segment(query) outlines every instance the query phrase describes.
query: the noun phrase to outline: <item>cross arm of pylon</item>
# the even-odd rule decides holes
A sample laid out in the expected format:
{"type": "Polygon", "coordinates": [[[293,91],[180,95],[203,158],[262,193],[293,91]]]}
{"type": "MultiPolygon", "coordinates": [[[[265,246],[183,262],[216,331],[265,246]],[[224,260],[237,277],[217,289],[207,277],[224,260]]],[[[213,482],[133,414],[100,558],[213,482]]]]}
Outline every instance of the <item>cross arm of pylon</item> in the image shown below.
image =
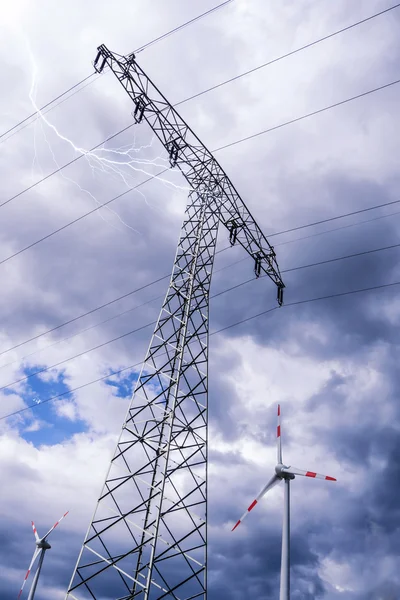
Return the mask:
{"type": "Polygon", "coordinates": [[[134,103],[133,117],[137,123],[145,120],[168,152],[171,167],[178,166],[192,189],[215,199],[214,205],[220,220],[228,230],[231,244],[238,242],[254,258],[254,269],[257,277],[262,273],[268,276],[278,287],[278,303],[282,304],[284,286],[274,250],[261,230],[230,180],[210,151],[202,143],[192,130],[139,66],[133,53],[125,57],[112,53],[104,44],[98,47],[98,53],[94,62],[95,69],[100,73],[108,65],[120,82],[134,103]]]}

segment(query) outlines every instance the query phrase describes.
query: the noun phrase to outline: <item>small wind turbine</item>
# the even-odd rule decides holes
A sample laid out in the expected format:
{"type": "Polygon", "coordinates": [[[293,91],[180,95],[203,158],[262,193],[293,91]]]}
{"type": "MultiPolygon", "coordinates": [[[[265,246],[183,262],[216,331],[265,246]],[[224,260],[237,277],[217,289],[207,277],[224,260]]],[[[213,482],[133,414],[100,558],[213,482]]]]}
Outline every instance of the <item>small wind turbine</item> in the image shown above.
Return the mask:
{"type": "Polygon", "coordinates": [[[51,547],[47,540],[47,539],[50,534],[58,525],[63,518],[67,515],[69,511],[67,511],[54,525],[46,534],[43,538],[39,538],[34,522],[32,520],[32,527],[36,542],[36,547],[30,564],[23,583],[19,593],[18,598],[19,599],[22,593],[23,589],[31,571],[37,557],[40,555],[38,566],[34,577],[28,598],[28,600],[34,600],[35,593],[41,570],[46,550],[50,549],[51,547]]]}
{"type": "Polygon", "coordinates": [[[264,495],[278,483],[283,480],[285,485],[284,490],[284,507],[282,537],[281,568],[280,585],[280,600],[290,600],[290,480],[294,479],[296,475],[322,479],[336,482],[335,478],[318,474],[314,472],[302,470],[292,467],[285,466],[282,461],[280,404],[278,406],[277,441],[277,464],[275,467],[275,474],[261,491],[254,501],[250,505],[247,510],[233,528],[232,531],[236,529],[239,525],[264,495]]]}

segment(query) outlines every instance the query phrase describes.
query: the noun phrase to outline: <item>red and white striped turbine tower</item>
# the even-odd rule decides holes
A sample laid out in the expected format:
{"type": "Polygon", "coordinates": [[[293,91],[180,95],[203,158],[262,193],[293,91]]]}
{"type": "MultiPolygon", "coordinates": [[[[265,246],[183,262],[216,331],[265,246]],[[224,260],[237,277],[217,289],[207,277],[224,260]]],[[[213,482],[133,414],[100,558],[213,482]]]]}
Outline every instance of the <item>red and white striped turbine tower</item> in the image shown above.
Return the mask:
{"type": "Polygon", "coordinates": [[[256,505],[262,497],[278,483],[283,480],[285,485],[284,490],[284,507],[282,537],[281,569],[280,586],[280,600],[290,600],[290,480],[294,479],[296,475],[333,481],[337,480],[332,477],[323,475],[310,471],[303,470],[293,467],[284,465],[282,458],[281,433],[281,422],[280,405],[278,405],[277,442],[277,464],[275,467],[275,473],[234,526],[232,531],[236,529],[243,520],[256,505]]]}
{"type": "Polygon", "coordinates": [[[38,565],[27,600],[33,600],[34,598],[46,550],[50,549],[51,547],[47,540],[47,539],[52,532],[58,525],[63,518],[65,518],[69,511],[67,511],[51,528],[44,537],[40,538],[34,523],[32,520],[32,527],[36,542],[36,547],[32,557],[32,559],[24,579],[22,586],[18,595],[18,599],[21,597],[25,584],[37,558],[39,555],[39,560],[38,565]]]}

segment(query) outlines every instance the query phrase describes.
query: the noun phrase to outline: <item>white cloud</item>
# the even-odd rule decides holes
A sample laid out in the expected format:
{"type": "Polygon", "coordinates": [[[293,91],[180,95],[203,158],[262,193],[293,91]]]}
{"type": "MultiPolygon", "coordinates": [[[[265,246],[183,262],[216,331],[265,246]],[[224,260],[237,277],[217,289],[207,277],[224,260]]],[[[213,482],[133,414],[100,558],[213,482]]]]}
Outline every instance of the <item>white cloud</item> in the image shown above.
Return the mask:
{"type": "MultiPolygon", "coordinates": [[[[328,433],[339,434],[350,421],[359,430],[375,433],[385,426],[398,427],[394,376],[386,370],[398,351],[385,326],[396,327],[399,312],[395,300],[360,297],[346,331],[340,306],[325,316],[316,305],[309,314],[296,307],[247,324],[241,337],[212,337],[213,357],[210,366],[225,413],[213,421],[210,432],[213,448],[228,459],[210,464],[210,493],[218,507],[222,492],[236,501],[239,516],[242,510],[241,499],[258,492],[275,461],[274,435],[276,403],[282,402],[285,454],[300,468],[314,468],[339,477],[337,488],[296,478],[293,508],[297,524],[313,517],[318,524],[323,505],[329,518],[386,466],[387,456],[371,456],[361,465],[337,454],[328,433]],[[344,380],[334,389],[344,400],[340,410],[323,397],[334,373],[344,380]],[[354,343],[352,351],[333,350],[335,335],[342,336],[343,345],[354,343]],[[365,308],[367,323],[361,332],[353,323],[365,308]],[[235,428],[229,440],[224,427],[231,418],[235,428]],[[230,465],[230,451],[247,462],[230,465]],[[367,351],[362,337],[373,329],[367,351]]],[[[239,145],[217,155],[264,231],[282,229],[396,198],[398,183],[398,92],[397,86],[239,145]]],[[[109,205],[115,213],[102,210],[0,266],[3,284],[0,300],[0,352],[169,272],[183,215],[186,190],[153,182],[109,205]]],[[[181,106],[182,113],[209,148],[218,147],[396,78],[396,58],[399,53],[396,10],[181,106]]],[[[130,51],[212,5],[210,1],[198,7],[177,1],[151,3],[56,3],[44,0],[39,5],[15,1],[4,6],[0,54],[0,86],[8,91],[0,99],[3,122],[0,134],[33,111],[28,95],[33,75],[23,36],[28,39],[38,67],[37,101],[40,106],[89,73],[98,43],[104,42],[115,51],[130,51]]],[[[83,538],[129,401],[104,382],[97,382],[56,403],[52,413],[70,426],[82,419],[88,429],[60,443],[36,447],[21,436],[52,425],[35,408],[1,424],[0,452],[2,523],[26,524],[26,539],[30,539],[29,522],[33,515],[43,526],[70,508],[63,530],[83,538]]],[[[139,62],[169,99],[175,102],[388,6],[375,0],[352,6],[343,1],[273,3],[239,0],[137,56],[139,62]]],[[[1,208],[0,261],[97,205],[81,186],[102,203],[127,189],[120,178],[93,170],[84,159],[1,208]]],[[[156,319],[160,300],[63,342],[47,345],[164,293],[167,280],[1,356],[0,387],[24,377],[25,369],[56,364],[156,319]]],[[[45,116],[77,146],[88,148],[131,122],[131,102],[108,73],[45,116]]],[[[3,202],[57,167],[44,137],[48,140],[60,165],[77,155],[45,125],[35,123],[0,146],[3,202]]],[[[138,363],[143,358],[151,332],[151,327],[42,373],[39,378],[48,390],[62,372],[70,390],[104,376],[107,372],[138,363]]],[[[281,238],[275,239],[280,264],[296,265],[346,253],[347,245],[377,247],[398,234],[398,224],[394,217],[360,233],[354,229],[279,248],[281,238]]],[[[265,309],[274,292],[271,286],[249,286],[212,305],[215,328],[265,309]]],[[[289,300],[316,295],[319,284],[348,290],[355,278],[342,261],[337,272],[326,268],[312,279],[287,277],[289,300]]],[[[351,574],[340,568],[349,555],[343,561],[321,556],[323,577],[338,589],[357,590],[354,581],[363,560],[357,554],[351,574]]],[[[160,148],[145,125],[131,129],[108,145],[117,148],[124,144],[149,145],[137,157],[159,160],[160,148]]],[[[25,406],[32,392],[29,380],[13,387],[15,394],[0,393],[0,417],[25,406]]],[[[239,282],[251,263],[214,274],[222,289],[239,282]]],[[[275,490],[260,509],[266,519],[280,519],[281,490],[275,490]]],[[[358,273],[391,278],[397,268],[383,262],[366,264],[358,273]]],[[[396,571],[390,559],[383,559],[387,579],[396,571]]],[[[7,577],[18,587],[16,570],[10,566],[7,577]]],[[[165,177],[185,188],[177,173],[165,177]]],[[[145,175],[134,173],[128,183],[138,183],[145,175]]],[[[50,599],[60,593],[49,587],[45,592],[50,599]]],[[[218,523],[212,533],[226,531],[218,523]]]]}

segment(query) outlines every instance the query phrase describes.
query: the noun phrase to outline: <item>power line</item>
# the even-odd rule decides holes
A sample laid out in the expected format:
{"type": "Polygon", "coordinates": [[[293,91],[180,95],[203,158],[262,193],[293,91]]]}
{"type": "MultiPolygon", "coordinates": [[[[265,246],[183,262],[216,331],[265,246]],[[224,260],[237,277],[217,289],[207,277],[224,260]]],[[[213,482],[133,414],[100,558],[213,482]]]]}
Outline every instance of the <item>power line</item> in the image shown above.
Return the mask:
{"type": "MultiPolygon", "coordinates": [[[[400,83],[400,79],[391,82],[346,99],[304,115],[262,131],[240,139],[215,149],[211,151],[215,153],[225,149],[273,131],[302,120],[339,106],[400,83]]],[[[63,165],[44,177],[7,200],[0,204],[0,208],[38,185],[77,161],[103,144],[118,136],[120,134],[126,131],[136,124],[132,123],[99,143],[84,154],[82,154],[74,159],[63,165]]],[[[165,169],[154,175],[151,179],[155,178],[170,169],[165,169]]]]}
{"type": "Polygon", "coordinates": [[[390,217],[395,215],[400,214],[400,210],[386,215],[382,215],[369,219],[364,220],[334,228],[329,229],[324,231],[297,238],[276,244],[275,243],[275,247],[291,244],[300,241],[327,234],[333,232],[346,229],[365,224],[373,222],[390,217]]]}
{"type": "Polygon", "coordinates": [[[214,153],[231,147],[257,137],[295,123],[324,112],[368,95],[395,85],[400,83],[400,79],[398,79],[393,81],[351,97],[314,111],[272,127],[235,141],[213,150],[214,153]]]}
{"type": "Polygon", "coordinates": [[[152,45],[166,38],[188,26],[196,22],[202,18],[222,8],[232,2],[234,0],[226,0],[220,4],[197,16],[181,25],[176,27],[168,32],[158,37],[137,49],[133,52],[138,53],[146,49],[152,45]]]}
{"type": "Polygon", "coordinates": [[[177,106],[201,96],[207,93],[255,72],[282,60],[314,46],[324,41],[358,26],[399,7],[400,7],[400,2],[382,11],[376,13],[368,17],[358,21],[352,24],[320,38],[312,42],[302,46],[296,49],[251,69],[231,78],[226,80],[223,82],[210,87],[205,90],[191,96],[177,103],[175,106],[177,106]]]}
{"type": "Polygon", "coordinates": [[[31,341],[33,341],[47,334],[55,331],[59,329],[64,326],[74,322],[114,303],[131,295],[149,287],[157,283],[170,276],[170,274],[161,277],[121,296],[88,311],[87,312],[75,317],[44,332],[36,335],[7,349],[0,352],[0,356],[10,351],[22,346],[31,341]]]}
{"type": "Polygon", "coordinates": [[[269,313],[277,309],[309,303],[324,300],[361,293],[400,285],[400,281],[375,286],[333,294],[287,303],[279,307],[276,306],[249,317],[236,322],[211,333],[210,336],[215,335],[241,324],[264,315],[269,313]]]}
{"type": "Polygon", "coordinates": [[[80,221],[90,215],[107,206],[116,200],[124,196],[130,192],[135,190],[153,179],[153,177],[149,177],[149,178],[141,182],[135,186],[119,194],[111,199],[87,212],[57,229],[33,242],[9,256],[1,260],[0,261],[0,265],[1,265],[30,249],[42,242],[48,239],[80,221]]]}
{"type": "MultiPolygon", "coordinates": [[[[162,294],[134,307],[130,308],[90,326],[80,330],[79,331],[60,340],[55,341],[42,348],[40,348],[28,354],[18,358],[6,364],[0,365],[0,370],[17,362],[21,362],[30,357],[38,353],[48,349],[60,343],[67,341],[99,326],[116,319],[124,315],[132,312],[157,300],[164,298],[164,295],[162,294]]],[[[241,283],[228,289],[215,294],[210,297],[214,298],[249,282],[254,280],[254,277],[252,279],[241,283]]],[[[230,264],[213,271],[216,273],[233,266],[248,259],[245,257],[230,264]]],[[[44,336],[52,330],[41,333],[40,336],[44,336]]],[[[224,251],[228,248],[224,248],[224,249],[217,251],[216,254],[224,251]]],[[[104,307],[102,306],[92,310],[93,312],[104,307]]],[[[84,314],[75,318],[77,319],[81,318],[87,314],[87,313],[84,314]]],[[[58,326],[60,328],[68,323],[64,323],[58,326]]],[[[132,294],[140,290],[134,290],[129,294],[132,294]]],[[[6,349],[3,354],[9,352],[6,349]]],[[[20,344],[28,343],[29,340],[20,344]]],[[[168,277],[170,275],[166,275],[164,278],[168,277]]],[[[116,301],[122,298],[117,298],[116,301]]],[[[108,305],[115,301],[113,300],[108,305]]]]}
{"type": "MultiPolygon", "coordinates": [[[[388,206],[400,203],[400,199],[372,206],[354,211],[316,221],[306,224],[299,226],[294,227],[278,232],[268,234],[268,238],[276,236],[285,234],[291,232],[325,223],[344,218],[369,211],[388,206]]],[[[391,216],[389,215],[383,215],[386,216],[391,216]]]]}
{"type": "MultiPolygon", "coordinates": [[[[23,381],[25,381],[36,375],[46,372],[51,369],[59,366],[74,359],[87,354],[91,352],[128,336],[152,325],[155,325],[156,321],[152,322],[109,340],[84,351],[74,355],[57,363],[34,372],[26,376],[4,386],[0,387],[0,391],[1,391],[23,381]]],[[[255,280],[253,278],[242,282],[211,296],[213,298],[229,292],[255,280]]],[[[131,311],[148,304],[158,298],[154,298],[130,310],[131,311]]],[[[109,321],[121,315],[117,315],[106,320],[105,322],[109,321]]],[[[130,311],[125,311],[120,314],[124,314],[130,311]]],[[[94,328],[92,327],[88,328],[89,329],[94,328]]]]}
{"type": "MultiPolygon", "coordinates": [[[[144,326],[114,338],[110,340],[71,357],[48,367],[42,369],[11,383],[4,386],[0,387],[0,391],[23,381],[27,380],[36,375],[47,371],[97,349],[98,349],[143,329],[144,328],[155,324],[155,321],[144,326]]],[[[342,260],[361,256],[372,253],[400,247],[400,243],[375,249],[347,255],[342,257],[339,257],[283,270],[282,273],[295,271],[322,265],[342,260]]],[[[255,280],[254,277],[250,279],[235,285],[211,296],[210,299],[212,299],[230,291],[234,290],[255,280]]],[[[146,305],[158,298],[154,298],[146,302],[136,308],[146,305]]],[[[106,322],[117,317],[113,317],[106,320],[106,322]]],[[[120,316],[130,311],[124,311],[120,316]]],[[[294,305],[293,303],[289,303],[288,306],[294,305]]],[[[378,288],[369,288],[373,290],[378,288]]],[[[233,265],[240,261],[236,261],[233,265]]],[[[275,309],[270,309],[268,312],[275,309]]],[[[264,313],[259,314],[265,314],[265,310],[264,313]]],[[[387,284],[391,285],[395,284],[387,284]]],[[[356,292],[348,292],[352,293],[356,292]]]]}
{"type": "Polygon", "coordinates": [[[309,264],[283,270],[280,272],[285,273],[295,271],[303,269],[335,262],[340,261],[346,259],[358,257],[365,255],[387,250],[400,247],[400,243],[391,245],[375,249],[369,250],[331,259],[329,259],[309,264]]]}
{"type": "MultiPolygon", "coordinates": [[[[55,331],[78,320],[96,312],[132,295],[158,283],[163,280],[171,276],[172,274],[168,273],[140,287],[130,291],[107,302],[68,320],[56,326],[19,343],[7,349],[0,352],[0,356],[1,356],[28,343],[55,331]]],[[[217,251],[216,254],[226,251],[229,248],[224,248],[217,251]]],[[[231,265],[232,266],[244,260],[242,258],[231,265]]],[[[23,357],[17,360],[22,360],[27,357],[23,357]]],[[[216,271],[222,270],[227,267],[224,267],[216,271]]],[[[8,366],[7,364],[2,366],[8,366]]]]}
{"type": "MultiPolygon", "coordinates": [[[[208,88],[185,99],[174,105],[178,106],[212,91],[268,66],[314,46],[333,37],[356,27],[393,10],[399,7],[399,3],[386,9],[329,34],[278,57],[240,74],[208,88]]],[[[0,139],[36,115],[36,116],[45,109],[92,77],[97,73],[92,73],[64,92],[24,119],[2,134],[0,135],[0,139]]],[[[216,10],[224,6],[228,2],[224,2],[203,14],[173,29],[149,42],[135,51],[137,53],[143,50],[157,42],[162,40],[199,19],[216,10]]],[[[98,75],[81,88],[76,90],[67,98],[49,109],[51,110],[70,98],[100,77],[98,75]]]]}
{"type": "MultiPolygon", "coordinates": [[[[116,302],[155,284],[170,276],[171,275],[167,274],[137,289],[133,290],[106,303],[92,309],[40,334],[21,342],[17,345],[0,352],[0,356],[8,352],[46,335],[65,326],[116,302]]],[[[121,312],[98,323],[83,329],[72,335],[57,341],[18,359],[9,363],[0,366],[0,369],[25,359],[37,353],[74,337],[135,310],[163,297],[163,295],[153,298],[137,306],[121,312]]],[[[377,248],[317,262],[281,270],[282,273],[286,273],[331,263],[351,258],[359,257],[365,255],[377,252],[384,251],[400,247],[400,244],[394,244],[388,246],[377,248]]],[[[255,280],[252,278],[213,295],[209,299],[215,298],[225,293],[238,288],[255,280]]],[[[236,265],[241,262],[250,258],[246,256],[242,259],[236,261],[217,270],[217,272],[236,265]]],[[[231,247],[226,247],[216,253],[222,253],[231,247]]]]}
{"type": "Polygon", "coordinates": [[[6,205],[15,199],[34,188],[38,185],[77,161],[91,152],[117,136],[131,128],[135,123],[132,123],[119,131],[113,134],[107,138],[103,141],[94,146],[86,152],[81,154],[63,165],[44,177],[0,204],[0,208],[6,205]]]}
{"type": "Polygon", "coordinates": [[[34,112],[10,128],[1,134],[0,135],[0,140],[9,133],[13,131],[21,125],[23,124],[34,116],[37,115],[56,101],[75,89],[80,85],[93,77],[96,73],[94,72],[89,75],[78,82],[54,98],[42,106],[39,110],[34,112]]]}
{"type": "MultiPolygon", "coordinates": [[[[138,53],[143,51],[152,45],[159,42],[186,27],[196,22],[202,18],[210,14],[232,2],[234,0],[227,0],[203,13],[157,37],[132,52],[138,53]]],[[[93,72],[57,96],[45,104],[37,111],[35,111],[0,135],[0,140],[9,133],[13,131],[21,125],[25,123],[34,116],[38,116],[41,112],[73,90],[76,90],[80,85],[93,78],[97,72],[93,72]]],[[[81,88],[72,94],[67,99],[71,97],[76,93],[85,88],[81,88]]],[[[99,75],[98,75],[94,79],[98,79],[99,75]]],[[[88,83],[93,83],[93,80],[88,83]]]]}
{"type": "Polygon", "coordinates": [[[102,343],[98,345],[59,362],[47,367],[43,368],[15,381],[4,386],[0,387],[0,391],[27,380],[37,375],[41,374],[66,363],[76,358],[78,358],[100,348],[138,332],[152,325],[156,325],[156,321],[153,321],[128,332],[120,335],[112,339],[102,343]]]}
{"type": "MultiPolygon", "coordinates": [[[[32,405],[0,417],[0,421],[37,407],[43,404],[73,393],[88,386],[111,377],[125,371],[131,370],[141,365],[143,361],[117,371],[113,372],[72,389],[61,393],[44,400],[37,404],[32,405]]],[[[285,304],[280,309],[303,304],[324,300],[381,289],[389,288],[400,285],[400,281],[375,286],[333,294],[297,301],[285,304]]],[[[279,307],[273,307],[257,314],[241,320],[215,331],[210,333],[210,337],[249,321],[279,309],[279,307]]],[[[149,324],[142,327],[151,326],[149,324]]]]}

